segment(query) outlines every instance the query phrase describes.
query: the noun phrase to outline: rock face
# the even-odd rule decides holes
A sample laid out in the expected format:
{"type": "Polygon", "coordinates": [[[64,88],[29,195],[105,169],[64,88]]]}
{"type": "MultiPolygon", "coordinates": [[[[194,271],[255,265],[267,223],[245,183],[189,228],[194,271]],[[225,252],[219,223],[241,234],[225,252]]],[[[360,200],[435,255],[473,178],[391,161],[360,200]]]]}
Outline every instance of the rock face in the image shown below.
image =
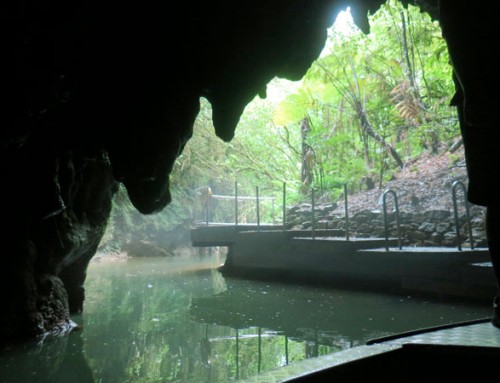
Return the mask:
{"type": "Polygon", "coordinates": [[[61,330],[70,325],[69,312],[77,313],[82,310],[84,295],[83,287],[87,265],[96,250],[104,231],[111,208],[111,201],[116,185],[106,153],[102,151],[84,152],[68,151],[53,158],[52,175],[41,166],[46,164],[43,151],[34,156],[24,174],[11,174],[14,179],[23,177],[15,185],[23,185],[25,189],[8,190],[11,199],[5,210],[8,224],[4,229],[4,256],[1,273],[2,315],[0,321],[6,338],[37,335],[48,331],[61,330]],[[40,179],[40,175],[47,176],[48,180],[40,179]]]}
{"type": "MultiPolygon", "coordinates": [[[[216,134],[228,141],[245,106],[257,94],[265,94],[265,84],[275,76],[299,80],[322,49],[328,28],[339,9],[351,4],[356,21],[366,30],[366,12],[375,10],[383,0],[312,0],[255,0],[251,2],[225,1],[212,2],[193,0],[171,6],[170,2],[134,3],[110,1],[75,1],[42,0],[6,2],[0,6],[2,55],[1,90],[0,176],[3,182],[0,199],[3,203],[3,255],[0,267],[0,301],[2,306],[0,341],[23,337],[31,337],[69,325],[69,312],[78,312],[83,306],[83,285],[87,264],[94,253],[104,230],[117,184],[123,182],[134,205],[142,214],[162,210],[169,202],[168,176],[177,157],[190,136],[202,96],[211,101],[216,134]]],[[[458,64],[460,84],[466,100],[470,87],[475,105],[483,99],[492,106],[498,98],[492,83],[481,93],[476,91],[474,77],[467,78],[468,68],[494,74],[477,65],[460,44],[451,44],[458,64]]],[[[440,17],[452,27],[447,29],[447,40],[463,39],[463,33],[455,36],[457,22],[469,26],[478,20],[495,35],[493,16],[485,20],[481,10],[455,9],[452,1],[443,1],[440,17]]],[[[467,47],[486,44],[483,51],[489,51],[491,42],[468,39],[467,47]]],[[[436,0],[420,1],[435,11],[436,0]]]]}
{"type": "MultiPolygon", "coordinates": [[[[391,190],[397,195],[402,244],[406,246],[439,246],[458,247],[458,240],[465,247],[470,247],[469,224],[463,191],[467,188],[467,172],[462,163],[463,151],[455,152],[460,160],[452,160],[448,153],[437,155],[423,154],[419,158],[405,164],[405,168],[396,173],[392,179],[384,184],[384,189],[375,188],[348,195],[349,234],[353,237],[385,237],[385,230],[383,200],[384,191],[391,190]],[[455,213],[455,205],[453,201],[453,185],[457,186],[456,205],[460,237],[457,236],[455,213]]],[[[313,220],[311,204],[306,203],[290,207],[286,213],[288,229],[310,230],[314,221],[316,229],[328,229],[336,231],[336,235],[345,236],[345,199],[343,194],[336,203],[316,203],[313,220]]],[[[471,231],[474,247],[485,247],[487,243],[485,228],[486,209],[482,206],[468,204],[471,231]]],[[[397,237],[397,222],[394,210],[394,195],[388,194],[387,211],[389,236],[397,237]]]]}
{"type": "Polygon", "coordinates": [[[199,98],[205,96],[212,104],[217,135],[227,140],[231,138],[240,115],[247,103],[259,93],[265,93],[266,85],[275,75],[299,80],[322,49],[326,36],[326,29],[335,16],[328,1],[287,1],[219,2],[191,1],[171,7],[169,2],[140,5],[111,1],[42,1],[33,2],[16,1],[1,5],[1,44],[4,54],[2,77],[0,172],[3,182],[0,198],[4,205],[4,255],[0,269],[0,301],[2,306],[0,341],[23,336],[31,337],[68,325],[70,312],[81,311],[83,303],[83,285],[87,264],[94,254],[108,219],[113,195],[119,182],[123,183],[134,206],[142,213],[153,213],[164,208],[170,201],[168,177],[175,160],[190,137],[199,108],[199,98]]]}
{"type": "MultiPolygon", "coordinates": [[[[459,213],[458,217],[460,238],[457,234],[454,213],[447,210],[427,210],[429,211],[415,213],[409,212],[399,212],[399,235],[404,246],[426,246],[437,247],[441,246],[456,247],[459,241],[463,247],[470,247],[470,241],[466,213],[459,213]]],[[[311,206],[307,204],[302,205],[290,208],[287,213],[287,228],[293,230],[312,230],[312,221],[316,230],[327,229],[335,231],[335,235],[346,236],[346,224],[345,215],[330,208],[331,205],[316,206],[313,220],[311,206]]],[[[376,238],[384,238],[386,234],[383,210],[361,210],[349,216],[349,237],[376,238]]],[[[484,209],[475,205],[470,211],[470,217],[473,246],[478,247],[486,247],[486,240],[484,217],[484,209]]],[[[389,237],[397,238],[398,234],[396,213],[388,211],[387,220],[389,237]]]]}

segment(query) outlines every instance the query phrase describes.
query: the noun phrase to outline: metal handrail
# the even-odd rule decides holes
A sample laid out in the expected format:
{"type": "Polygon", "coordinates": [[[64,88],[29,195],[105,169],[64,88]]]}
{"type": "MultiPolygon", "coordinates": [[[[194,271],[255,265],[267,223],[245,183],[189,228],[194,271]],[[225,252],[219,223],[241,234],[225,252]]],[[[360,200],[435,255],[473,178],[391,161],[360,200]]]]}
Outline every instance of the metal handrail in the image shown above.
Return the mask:
{"type": "Polygon", "coordinates": [[[283,216],[282,221],[283,225],[282,230],[285,231],[286,231],[286,182],[283,182],[282,199],[283,199],[282,204],[282,214],[283,216]]]}
{"type": "Polygon", "coordinates": [[[452,186],[452,195],[454,211],[454,214],[456,230],[458,246],[458,250],[462,251],[461,241],[460,228],[458,214],[457,202],[456,193],[456,188],[459,187],[461,188],[464,194],[464,201],[467,221],[469,237],[470,247],[471,245],[471,250],[474,250],[474,246],[472,232],[468,201],[467,192],[466,188],[464,183],[460,181],[455,181],[452,186]]]}
{"type": "MultiPolygon", "coordinates": [[[[207,194],[206,214],[206,224],[208,227],[210,219],[210,218],[212,211],[212,203],[213,205],[212,198],[212,194],[210,193],[207,194]]],[[[209,186],[208,189],[209,190],[210,190],[209,186]]]]}
{"type": "MultiPolygon", "coordinates": [[[[260,195],[258,186],[255,188],[256,192],[255,196],[243,196],[239,195],[238,183],[235,181],[234,188],[234,195],[223,195],[213,194],[209,186],[204,186],[193,189],[196,194],[201,196],[202,195],[201,191],[205,189],[209,190],[206,199],[206,204],[201,212],[201,216],[198,222],[207,225],[214,224],[210,220],[213,216],[213,200],[230,201],[234,201],[234,225],[238,227],[241,223],[239,220],[239,203],[243,201],[254,201],[256,205],[256,218],[257,222],[256,224],[259,230],[262,224],[260,215],[260,203],[263,201],[271,201],[272,205],[271,209],[272,220],[272,224],[275,224],[275,202],[277,198],[274,196],[264,196],[260,195]]],[[[283,202],[283,213],[285,218],[286,201],[283,202]]],[[[283,198],[285,199],[285,184],[284,182],[283,198]]]]}
{"type": "Polygon", "coordinates": [[[316,224],[315,217],[315,189],[313,188],[311,188],[311,236],[314,241],[315,237],[315,228],[316,224]]]}
{"type": "Polygon", "coordinates": [[[256,203],[256,208],[257,226],[257,231],[260,231],[260,212],[259,205],[260,207],[259,194],[259,188],[257,185],[255,189],[256,191],[256,199],[255,197],[256,203]]]}
{"type": "MultiPolygon", "coordinates": [[[[207,186],[201,186],[193,190],[196,194],[202,196],[201,190],[207,190],[207,199],[205,209],[205,219],[206,225],[209,225],[209,221],[210,217],[212,201],[212,194],[210,186],[206,185],[207,186]]],[[[202,209],[200,216],[200,221],[203,222],[202,215],[203,215],[203,211],[202,209]]]]}
{"type": "Polygon", "coordinates": [[[350,239],[349,226],[348,207],[348,202],[347,185],[348,184],[344,183],[344,198],[345,222],[345,232],[346,240],[348,240],[350,239]]]}
{"type": "Polygon", "coordinates": [[[234,193],[235,207],[234,205],[235,219],[235,226],[238,226],[238,184],[239,183],[235,182],[234,193]]]}
{"type": "Polygon", "coordinates": [[[398,246],[401,251],[402,249],[400,227],[399,211],[398,200],[396,192],[390,189],[384,192],[382,197],[384,217],[385,236],[386,242],[386,251],[390,250],[389,249],[389,234],[387,216],[387,207],[386,200],[387,194],[392,194],[394,199],[395,208],[397,225],[398,241],[398,246]]]}

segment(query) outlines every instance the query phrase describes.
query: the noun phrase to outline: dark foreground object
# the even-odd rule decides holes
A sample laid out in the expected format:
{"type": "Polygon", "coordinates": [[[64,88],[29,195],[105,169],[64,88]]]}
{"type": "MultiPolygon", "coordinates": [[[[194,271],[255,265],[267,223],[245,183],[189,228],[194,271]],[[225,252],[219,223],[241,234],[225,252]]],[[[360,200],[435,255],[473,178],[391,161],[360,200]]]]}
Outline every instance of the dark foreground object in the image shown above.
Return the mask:
{"type": "Polygon", "coordinates": [[[343,382],[390,381],[413,381],[417,382],[430,381],[441,381],[445,382],[462,381],[465,375],[475,381],[485,381],[497,372],[498,361],[500,360],[500,350],[487,347],[477,347],[409,344],[398,349],[316,372],[306,376],[290,380],[287,382],[319,382],[338,381],[343,382]]]}
{"type": "Polygon", "coordinates": [[[364,382],[371,381],[406,382],[441,381],[446,382],[461,381],[465,378],[474,381],[486,381],[492,377],[498,367],[500,356],[500,330],[491,324],[488,318],[473,321],[420,330],[371,341],[367,345],[355,347],[347,350],[293,364],[276,371],[262,374],[259,381],[287,382],[364,382]]]}

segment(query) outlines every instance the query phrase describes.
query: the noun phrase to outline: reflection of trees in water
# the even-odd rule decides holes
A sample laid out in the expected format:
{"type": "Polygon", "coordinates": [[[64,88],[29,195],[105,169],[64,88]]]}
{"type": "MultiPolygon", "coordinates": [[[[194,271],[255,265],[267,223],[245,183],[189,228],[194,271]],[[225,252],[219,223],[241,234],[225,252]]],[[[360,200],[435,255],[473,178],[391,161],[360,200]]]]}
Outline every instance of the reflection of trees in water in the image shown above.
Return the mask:
{"type": "MultiPolygon", "coordinates": [[[[146,382],[161,379],[180,381],[190,381],[182,378],[191,375],[190,371],[198,364],[202,364],[195,349],[203,333],[202,325],[194,326],[187,318],[187,309],[191,297],[199,288],[192,279],[183,275],[163,275],[159,271],[155,276],[142,270],[138,273],[128,273],[119,277],[111,277],[111,286],[101,290],[106,293],[99,297],[99,306],[86,308],[88,316],[98,321],[86,343],[89,361],[94,371],[107,382],[120,381],[146,382]]],[[[210,270],[202,280],[210,294],[214,292],[211,285],[210,270]]],[[[93,281],[93,288],[99,289],[99,281],[107,283],[108,275],[93,281]]],[[[156,270],[162,268],[155,265],[156,270]]]]}
{"type": "Polygon", "coordinates": [[[308,354],[314,356],[319,352],[314,348],[322,346],[344,349],[363,344],[372,339],[411,330],[478,318],[488,313],[483,305],[472,306],[465,304],[457,306],[456,302],[443,300],[384,294],[377,294],[369,292],[307,287],[296,285],[228,279],[228,289],[214,296],[193,299],[191,306],[191,313],[198,321],[242,329],[252,327],[260,327],[280,331],[291,339],[308,342],[308,354]]]}
{"type": "MultiPolygon", "coordinates": [[[[205,340],[210,346],[210,367],[212,371],[212,379],[217,374],[219,379],[231,378],[236,379],[245,379],[262,372],[271,370],[312,356],[308,351],[308,345],[303,340],[291,339],[282,333],[272,330],[255,327],[240,329],[229,329],[229,334],[226,326],[224,334],[217,334],[218,325],[206,325],[207,331],[205,340]]],[[[315,346],[316,356],[326,354],[338,350],[330,347],[315,346]]],[[[229,380],[214,380],[222,382],[229,380]]]]}
{"type": "Polygon", "coordinates": [[[449,306],[373,294],[353,293],[252,281],[226,279],[216,270],[196,270],[197,266],[178,259],[141,259],[118,263],[92,264],[86,284],[87,296],[83,318],[73,318],[83,326],[83,331],[45,343],[43,350],[35,349],[14,358],[9,355],[9,365],[15,367],[17,382],[32,382],[32,371],[51,378],[50,383],[71,382],[141,383],[161,381],[222,383],[250,377],[256,374],[307,358],[351,347],[369,338],[419,327],[427,327],[438,324],[432,318],[463,320],[489,315],[489,306],[482,312],[454,304],[451,312],[449,306]],[[392,317],[390,326],[381,319],[382,314],[386,317],[392,317]],[[407,302],[414,302],[413,307],[408,307],[407,302]]]}
{"type": "MultiPolygon", "coordinates": [[[[189,305],[193,296],[218,294],[226,288],[223,277],[215,270],[164,275],[157,271],[162,267],[155,266],[156,274],[152,275],[144,270],[132,270],[120,273],[113,270],[97,275],[91,275],[88,282],[89,298],[86,312],[88,334],[85,344],[87,358],[97,378],[107,382],[144,382],[161,380],[184,382],[201,382],[206,381],[221,382],[234,380],[236,369],[234,344],[229,339],[235,330],[222,326],[210,326],[190,321],[189,305]],[[227,342],[217,342],[214,347],[209,337],[226,338],[227,342]]],[[[244,359],[253,357],[244,351],[244,359]]]]}
{"type": "MultiPolygon", "coordinates": [[[[216,270],[195,271],[164,275],[161,271],[163,266],[153,265],[148,268],[146,262],[133,260],[138,263],[136,269],[130,269],[125,265],[106,269],[99,273],[89,275],[88,287],[89,297],[85,311],[88,332],[85,344],[87,359],[97,378],[107,382],[146,382],[159,380],[185,382],[222,382],[233,381],[236,377],[245,378],[267,370],[282,366],[290,361],[302,360],[307,357],[306,343],[298,339],[288,339],[283,333],[254,327],[234,329],[228,326],[193,321],[191,306],[193,299],[203,296],[214,296],[227,290],[225,278],[216,270]]],[[[325,348],[322,353],[331,351],[325,348]]]]}
{"type": "Polygon", "coordinates": [[[64,335],[54,336],[49,336],[40,341],[26,344],[21,344],[8,348],[9,351],[0,356],[0,381],[4,382],[27,383],[33,382],[48,383],[65,383],[69,382],[80,383],[93,383],[95,380],[91,369],[85,357],[83,350],[83,341],[82,332],[78,331],[73,331],[73,333],[64,335]]]}

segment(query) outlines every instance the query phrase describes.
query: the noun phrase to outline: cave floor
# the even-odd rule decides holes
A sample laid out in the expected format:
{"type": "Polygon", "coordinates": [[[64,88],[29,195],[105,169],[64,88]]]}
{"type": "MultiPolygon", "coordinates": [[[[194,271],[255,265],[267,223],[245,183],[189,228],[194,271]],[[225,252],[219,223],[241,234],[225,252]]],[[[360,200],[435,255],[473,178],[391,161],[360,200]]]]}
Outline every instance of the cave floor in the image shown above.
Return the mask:
{"type": "Polygon", "coordinates": [[[304,382],[314,382],[335,379],[350,381],[365,381],[369,378],[399,378],[411,381],[439,378],[447,379],[458,379],[465,374],[471,373],[474,377],[486,377],[495,370],[500,358],[500,328],[494,327],[489,318],[469,322],[419,330],[370,341],[367,344],[327,355],[305,360],[256,376],[244,381],[245,383],[304,382]]]}

